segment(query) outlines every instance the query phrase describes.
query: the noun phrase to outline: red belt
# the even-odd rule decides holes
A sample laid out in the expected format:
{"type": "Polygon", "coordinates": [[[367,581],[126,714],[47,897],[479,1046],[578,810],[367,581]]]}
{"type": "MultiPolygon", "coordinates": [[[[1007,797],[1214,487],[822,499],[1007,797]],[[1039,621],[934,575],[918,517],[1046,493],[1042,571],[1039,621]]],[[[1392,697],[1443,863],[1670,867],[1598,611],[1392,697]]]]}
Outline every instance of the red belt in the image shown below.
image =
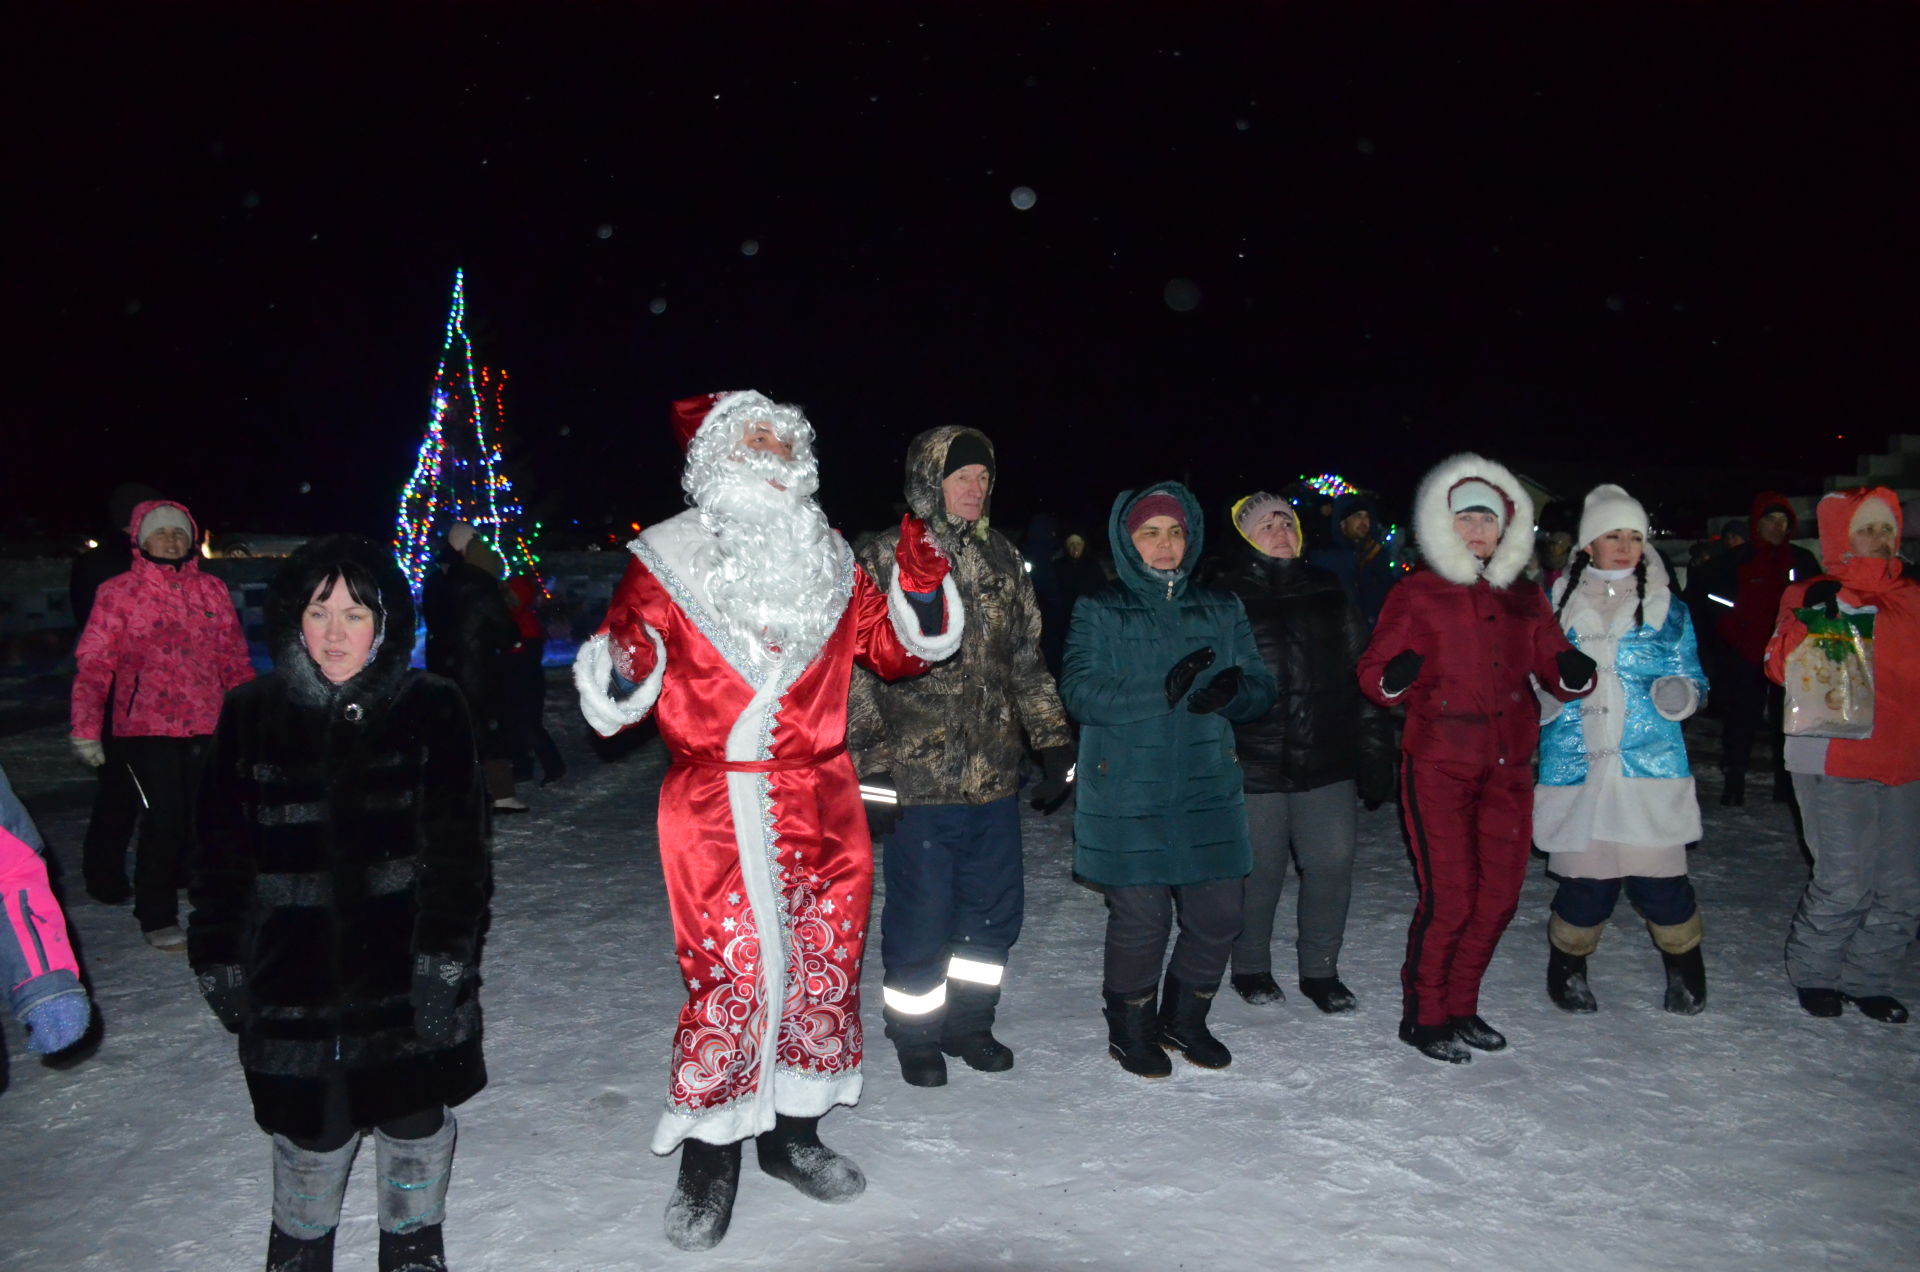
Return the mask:
{"type": "Polygon", "coordinates": [[[848,748],[844,741],[826,751],[810,756],[747,762],[735,762],[683,754],[674,756],[675,763],[727,772],[750,773],[764,773],[788,771],[815,767],[845,754],[848,748]]]}

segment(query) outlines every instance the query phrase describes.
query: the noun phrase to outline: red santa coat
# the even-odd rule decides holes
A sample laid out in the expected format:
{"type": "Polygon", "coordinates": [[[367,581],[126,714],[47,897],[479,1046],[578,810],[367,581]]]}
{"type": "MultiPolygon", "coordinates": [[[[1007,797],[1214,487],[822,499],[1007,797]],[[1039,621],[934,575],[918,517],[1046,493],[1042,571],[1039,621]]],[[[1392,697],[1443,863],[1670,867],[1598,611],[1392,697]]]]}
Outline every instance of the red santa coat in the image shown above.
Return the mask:
{"type": "Polygon", "coordinates": [[[658,835],[687,999],[675,1031],[668,1103],[652,1140],[653,1151],[665,1154],[687,1137],[725,1144],[772,1128],[776,1113],[809,1118],[858,1098],[862,1083],[859,984],[872,884],[872,847],[845,736],[850,670],[855,660],[887,680],[919,673],[957,649],[963,630],[958,593],[946,582],[947,629],[925,638],[897,586],[883,596],[836,537],[842,563],[832,602],[840,620],[818,652],[795,651],[768,670],[754,666],[709,606],[690,561],[708,539],[696,508],[651,528],[628,545],[633,557],[599,633],[583,647],[574,667],[584,715],[606,737],[652,714],[673,760],[659,793],[658,835]],[[622,701],[607,691],[614,646],[634,651],[639,690],[622,701]]]}
{"type": "MultiPolygon", "coordinates": [[[[198,559],[190,554],[178,568],[162,567],[143,557],[136,545],[131,569],[102,583],[75,651],[77,669],[71,696],[70,734],[85,739],[100,739],[110,687],[112,692],[113,730],[116,737],[193,737],[213,734],[226,691],[254,678],[244,634],[225,583],[201,572],[198,559]]],[[[138,503],[133,512],[128,534],[136,536],[144,518],[157,507],[172,505],[193,521],[185,506],[169,499],[138,503]]]]}

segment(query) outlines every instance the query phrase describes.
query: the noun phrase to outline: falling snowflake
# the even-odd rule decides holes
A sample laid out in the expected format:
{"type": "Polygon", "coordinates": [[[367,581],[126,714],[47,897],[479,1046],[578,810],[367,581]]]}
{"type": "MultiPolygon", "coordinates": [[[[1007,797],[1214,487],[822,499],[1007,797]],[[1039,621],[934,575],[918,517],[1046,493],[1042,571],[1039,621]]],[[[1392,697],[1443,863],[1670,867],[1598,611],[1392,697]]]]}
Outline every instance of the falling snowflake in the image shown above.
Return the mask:
{"type": "Polygon", "coordinates": [[[1023,185],[1014,188],[1009,195],[1012,206],[1018,210],[1024,211],[1032,209],[1037,201],[1037,195],[1032,188],[1023,185]]]}

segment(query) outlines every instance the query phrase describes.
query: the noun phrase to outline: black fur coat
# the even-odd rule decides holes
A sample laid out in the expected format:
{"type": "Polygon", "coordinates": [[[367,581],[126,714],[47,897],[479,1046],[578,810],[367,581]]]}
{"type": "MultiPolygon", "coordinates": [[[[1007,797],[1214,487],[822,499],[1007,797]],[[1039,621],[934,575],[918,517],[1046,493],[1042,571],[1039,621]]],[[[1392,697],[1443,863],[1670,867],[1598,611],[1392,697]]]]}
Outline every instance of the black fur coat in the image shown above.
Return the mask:
{"type": "Polygon", "coordinates": [[[342,1113],[363,1129],[430,1106],[459,1104],[485,1085],[477,964],[491,881],[485,807],[469,712],[458,688],[442,678],[408,669],[415,613],[402,575],[384,546],[340,535],[303,547],[275,582],[266,621],[277,670],[228,694],[212,744],[201,800],[192,872],[189,954],[196,973],[241,973],[240,1056],[260,1126],[293,1137],[313,1137],[342,1113]],[[326,682],[300,640],[300,621],[312,568],[351,559],[369,568],[378,583],[384,618],[381,640],[366,668],[340,687],[326,682]],[[438,955],[465,968],[451,1040],[434,1046],[415,1034],[412,990],[415,955],[438,955]]]}

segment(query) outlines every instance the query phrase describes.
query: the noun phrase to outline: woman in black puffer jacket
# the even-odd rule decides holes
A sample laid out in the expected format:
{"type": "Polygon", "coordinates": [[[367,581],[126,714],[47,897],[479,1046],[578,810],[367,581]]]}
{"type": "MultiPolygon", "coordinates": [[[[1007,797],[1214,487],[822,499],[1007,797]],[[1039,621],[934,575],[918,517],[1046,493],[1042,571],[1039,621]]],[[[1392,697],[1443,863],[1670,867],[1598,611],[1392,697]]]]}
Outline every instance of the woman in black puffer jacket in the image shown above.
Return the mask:
{"type": "Polygon", "coordinates": [[[1298,961],[1300,990],[1325,1013],[1353,1010],[1356,998],[1338,978],[1337,960],[1347,918],[1357,829],[1356,794],[1372,808],[1392,798],[1395,766],[1390,717],[1359,694],[1353,669],[1368,640],[1368,626],[1336,575],[1301,558],[1302,531],[1294,508],[1281,496],[1260,493],[1235,503],[1231,519],[1245,542],[1240,561],[1219,584],[1237,595],[1246,609],[1257,647],[1279,685],[1279,697],[1265,717],[1235,726],[1254,861],[1245,889],[1243,930],[1232,953],[1232,986],[1250,1003],[1274,1002],[1283,996],[1271,973],[1271,935],[1291,853],[1300,870],[1298,961]]]}

